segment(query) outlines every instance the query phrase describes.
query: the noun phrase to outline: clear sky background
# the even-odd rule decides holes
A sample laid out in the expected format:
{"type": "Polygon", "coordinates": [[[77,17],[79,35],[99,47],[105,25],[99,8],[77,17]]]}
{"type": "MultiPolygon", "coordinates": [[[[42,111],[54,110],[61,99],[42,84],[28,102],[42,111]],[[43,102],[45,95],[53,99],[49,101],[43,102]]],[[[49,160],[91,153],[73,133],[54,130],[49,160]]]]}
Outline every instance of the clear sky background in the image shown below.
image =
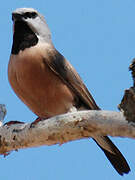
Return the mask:
{"type": "MultiPolygon", "coordinates": [[[[0,103],[6,104],[7,110],[7,115],[4,121],[17,120],[27,122],[32,122],[36,117],[16,96],[13,92],[8,82],[7,73],[7,69],[12,43],[12,27],[11,14],[13,10],[19,7],[31,7],[35,8],[44,15],[51,30],[52,34],[52,38],[56,48],[70,61],[79,73],[90,91],[93,95],[97,103],[102,109],[118,111],[117,106],[121,100],[125,89],[130,87],[132,84],[131,76],[128,70],[128,67],[131,61],[135,56],[135,1],[133,0],[78,0],[22,0],[6,0],[1,1],[0,10],[0,50],[1,54],[0,63],[0,103]]],[[[81,140],[68,143],[61,146],[57,145],[48,147],[49,146],[19,150],[19,152],[13,152],[5,158],[1,157],[0,160],[0,179],[5,180],[80,180],[133,180],[135,177],[135,141],[127,138],[112,138],[115,143],[120,149],[129,163],[132,171],[123,177],[119,176],[113,168],[102,152],[91,139],[81,140]]]]}

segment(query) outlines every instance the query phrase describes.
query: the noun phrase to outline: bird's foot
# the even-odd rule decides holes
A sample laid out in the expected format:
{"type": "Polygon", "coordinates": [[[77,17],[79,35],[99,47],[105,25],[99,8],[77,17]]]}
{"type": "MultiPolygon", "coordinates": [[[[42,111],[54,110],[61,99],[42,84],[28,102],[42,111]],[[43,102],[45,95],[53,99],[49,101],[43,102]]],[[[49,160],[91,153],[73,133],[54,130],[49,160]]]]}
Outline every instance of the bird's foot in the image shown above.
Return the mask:
{"type": "Polygon", "coordinates": [[[24,122],[16,121],[10,121],[6,123],[5,122],[4,127],[5,125],[10,126],[14,124],[24,124],[24,122]]]}
{"type": "Polygon", "coordinates": [[[37,123],[43,120],[48,119],[49,118],[44,118],[38,117],[35,121],[31,123],[30,128],[34,127],[37,123]]]}

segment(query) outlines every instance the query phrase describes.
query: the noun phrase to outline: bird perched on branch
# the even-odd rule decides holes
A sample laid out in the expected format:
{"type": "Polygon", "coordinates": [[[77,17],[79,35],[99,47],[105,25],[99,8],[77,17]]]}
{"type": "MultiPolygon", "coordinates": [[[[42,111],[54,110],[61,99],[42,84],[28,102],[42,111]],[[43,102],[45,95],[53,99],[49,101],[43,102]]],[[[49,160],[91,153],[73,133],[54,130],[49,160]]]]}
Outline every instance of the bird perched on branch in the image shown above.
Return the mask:
{"type": "MultiPolygon", "coordinates": [[[[13,42],[11,54],[8,69],[8,75],[9,81],[14,91],[17,95],[29,108],[32,111],[40,118],[49,118],[56,115],[62,114],[79,110],[100,110],[100,109],[95,102],[92,96],[86,87],[78,74],[71,64],[66,60],[64,56],[57,51],[54,46],[51,39],[51,33],[49,29],[43,16],[34,9],[32,8],[20,8],[15,10],[12,14],[13,26],[13,42]]],[[[95,136],[93,139],[97,144],[103,151],[113,166],[120,175],[130,172],[130,168],[122,154],[107,136],[95,136]]]]}

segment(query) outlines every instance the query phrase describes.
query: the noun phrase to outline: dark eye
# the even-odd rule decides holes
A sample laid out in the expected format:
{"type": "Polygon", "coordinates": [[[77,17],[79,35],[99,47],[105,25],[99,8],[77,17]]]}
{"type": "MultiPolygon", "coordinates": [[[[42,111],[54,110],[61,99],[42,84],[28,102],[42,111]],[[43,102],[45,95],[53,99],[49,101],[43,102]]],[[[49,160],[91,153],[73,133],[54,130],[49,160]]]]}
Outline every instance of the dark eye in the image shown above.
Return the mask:
{"type": "Polygon", "coordinates": [[[37,15],[37,13],[35,12],[27,12],[23,14],[23,16],[25,19],[29,18],[33,18],[34,19],[37,15]]]}
{"type": "Polygon", "coordinates": [[[31,14],[31,18],[33,18],[37,17],[37,13],[36,12],[32,12],[31,14]]]}
{"type": "Polygon", "coordinates": [[[28,14],[29,13],[24,13],[23,16],[26,20],[29,16],[28,15],[28,14]]]}

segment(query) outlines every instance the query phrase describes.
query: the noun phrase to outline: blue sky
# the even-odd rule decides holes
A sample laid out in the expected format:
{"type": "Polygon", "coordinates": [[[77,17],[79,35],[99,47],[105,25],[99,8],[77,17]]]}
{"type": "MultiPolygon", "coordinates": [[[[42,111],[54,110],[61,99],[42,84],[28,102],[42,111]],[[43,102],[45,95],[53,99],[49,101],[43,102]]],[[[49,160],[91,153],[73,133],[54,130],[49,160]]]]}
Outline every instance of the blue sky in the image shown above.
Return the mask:
{"type": "MultiPolygon", "coordinates": [[[[79,73],[98,104],[102,109],[118,111],[117,106],[121,100],[125,89],[130,87],[132,84],[131,76],[128,70],[128,67],[131,61],[135,56],[135,15],[134,11],[135,7],[135,0],[84,0],[70,0],[66,1],[62,0],[53,1],[49,0],[11,0],[13,1],[6,0],[1,2],[0,11],[0,20],[1,34],[0,32],[1,46],[0,75],[0,103],[6,104],[7,110],[7,115],[4,121],[16,120],[28,122],[32,122],[36,117],[16,96],[13,92],[8,82],[7,73],[7,69],[12,43],[12,27],[11,14],[13,10],[19,7],[31,7],[35,8],[44,15],[52,33],[52,38],[56,48],[70,61],[79,73]]],[[[91,139],[81,140],[68,143],[61,146],[46,146],[35,148],[20,150],[17,152],[13,152],[5,158],[1,157],[0,162],[1,171],[0,176],[1,179],[12,180],[65,180],[74,179],[81,180],[83,179],[88,180],[92,179],[117,180],[123,179],[130,180],[135,178],[135,158],[134,154],[135,148],[135,141],[127,138],[112,138],[121,151],[125,156],[131,167],[131,173],[121,178],[112,167],[102,152],[91,139]]]]}

